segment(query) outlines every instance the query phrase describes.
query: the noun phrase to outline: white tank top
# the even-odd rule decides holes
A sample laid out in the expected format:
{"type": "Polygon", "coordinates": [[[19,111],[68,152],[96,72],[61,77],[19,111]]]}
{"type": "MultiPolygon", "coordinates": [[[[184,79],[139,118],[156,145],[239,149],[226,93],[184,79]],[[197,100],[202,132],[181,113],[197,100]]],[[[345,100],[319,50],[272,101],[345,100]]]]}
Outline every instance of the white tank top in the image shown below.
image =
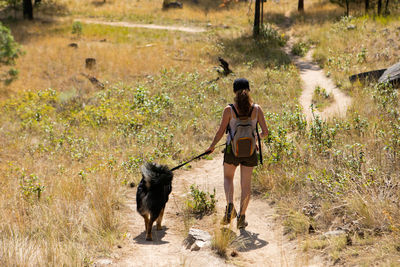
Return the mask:
{"type": "MultiPolygon", "coordinates": [[[[236,129],[236,123],[238,119],[235,116],[235,114],[232,108],[233,107],[230,107],[231,111],[231,118],[229,122],[229,126],[231,130],[231,133],[231,134],[228,132],[227,139],[227,144],[230,144],[231,140],[231,135],[232,133],[232,137],[235,133],[236,129]]],[[[256,104],[254,104],[254,109],[256,113],[256,115],[255,119],[251,120],[252,124],[253,132],[255,133],[258,120],[258,105],[256,104]]]]}

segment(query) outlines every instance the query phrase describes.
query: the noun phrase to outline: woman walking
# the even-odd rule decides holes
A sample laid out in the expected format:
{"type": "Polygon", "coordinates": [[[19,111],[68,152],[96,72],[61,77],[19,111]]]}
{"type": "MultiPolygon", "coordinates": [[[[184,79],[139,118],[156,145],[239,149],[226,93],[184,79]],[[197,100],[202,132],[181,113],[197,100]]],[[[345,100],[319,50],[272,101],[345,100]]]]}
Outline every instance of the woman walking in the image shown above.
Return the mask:
{"type": "Polygon", "coordinates": [[[216,145],[228,129],[227,144],[224,155],[224,161],[223,165],[224,171],[224,187],[227,204],[224,217],[222,221],[223,224],[229,224],[233,218],[237,216],[237,228],[241,229],[246,227],[247,223],[245,219],[245,213],[249,203],[251,190],[251,177],[253,169],[258,163],[255,141],[250,138],[242,138],[243,142],[240,144],[236,134],[239,133],[238,128],[243,132],[244,127],[249,127],[252,132],[253,138],[255,138],[254,133],[258,122],[260,124],[262,131],[259,138],[263,138],[268,136],[268,130],[262,109],[259,105],[254,104],[250,96],[250,89],[248,80],[241,78],[235,80],[233,86],[233,90],[235,94],[234,103],[227,106],[224,109],[221,123],[210,146],[206,151],[210,153],[214,151],[216,145]],[[241,198],[239,214],[237,213],[233,203],[234,189],[234,185],[233,181],[235,170],[240,164],[241,188],[241,198]],[[248,124],[240,124],[240,122],[247,118],[248,124]],[[246,151],[240,154],[240,149],[246,151]]]}

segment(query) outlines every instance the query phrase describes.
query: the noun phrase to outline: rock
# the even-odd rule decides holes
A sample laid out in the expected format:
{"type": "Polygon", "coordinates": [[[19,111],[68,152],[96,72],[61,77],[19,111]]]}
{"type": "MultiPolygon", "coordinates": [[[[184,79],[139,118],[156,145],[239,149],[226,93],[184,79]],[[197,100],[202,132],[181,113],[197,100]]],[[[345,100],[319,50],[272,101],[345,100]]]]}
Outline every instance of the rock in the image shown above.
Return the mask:
{"type": "Polygon", "coordinates": [[[346,235],[346,232],[342,230],[332,230],[334,231],[329,231],[323,234],[322,238],[326,238],[338,236],[342,235],[346,235]]]}
{"type": "Polygon", "coordinates": [[[352,30],[356,29],[356,26],[353,24],[351,24],[347,26],[348,31],[349,30],[352,30]]]}
{"type": "Polygon", "coordinates": [[[67,46],[77,49],[78,48],[78,44],[76,43],[71,43],[67,46]]]}
{"type": "Polygon", "coordinates": [[[378,80],[379,83],[384,83],[389,82],[396,86],[400,84],[400,62],[398,62],[387,69],[378,80]]]}
{"type": "Polygon", "coordinates": [[[193,228],[192,227],[189,231],[187,238],[185,239],[183,245],[184,245],[186,249],[190,249],[192,251],[197,251],[204,247],[210,246],[211,242],[211,236],[208,232],[201,230],[193,228]]]}
{"type": "Polygon", "coordinates": [[[208,27],[212,27],[212,24],[211,23],[207,23],[206,27],[207,26],[208,27]]]}

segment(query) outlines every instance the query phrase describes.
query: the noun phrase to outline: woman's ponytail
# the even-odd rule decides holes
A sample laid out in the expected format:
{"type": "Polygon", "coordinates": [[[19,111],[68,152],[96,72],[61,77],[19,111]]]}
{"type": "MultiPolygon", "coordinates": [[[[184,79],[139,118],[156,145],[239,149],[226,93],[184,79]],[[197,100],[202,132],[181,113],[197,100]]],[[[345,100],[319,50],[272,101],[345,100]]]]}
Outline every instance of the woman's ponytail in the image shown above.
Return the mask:
{"type": "Polygon", "coordinates": [[[240,115],[247,115],[250,111],[252,103],[252,100],[249,94],[249,90],[241,90],[236,92],[236,96],[234,99],[235,102],[239,110],[238,110],[240,115]]]}

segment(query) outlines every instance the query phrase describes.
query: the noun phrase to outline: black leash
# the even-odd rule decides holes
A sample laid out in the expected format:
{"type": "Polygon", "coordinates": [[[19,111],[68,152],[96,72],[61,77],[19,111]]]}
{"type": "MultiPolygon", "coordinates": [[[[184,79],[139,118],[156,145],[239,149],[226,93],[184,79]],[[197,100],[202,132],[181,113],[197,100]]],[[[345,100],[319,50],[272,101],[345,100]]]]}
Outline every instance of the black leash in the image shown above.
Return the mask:
{"type": "MultiPolygon", "coordinates": [[[[205,152],[195,157],[190,160],[179,165],[171,169],[171,171],[177,170],[178,169],[193,161],[202,157],[211,153],[210,151],[206,152],[205,152]]],[[[220,147],[226,144],[221,144],[221,145],[214,147],[216,148],[220,147]]]]}

